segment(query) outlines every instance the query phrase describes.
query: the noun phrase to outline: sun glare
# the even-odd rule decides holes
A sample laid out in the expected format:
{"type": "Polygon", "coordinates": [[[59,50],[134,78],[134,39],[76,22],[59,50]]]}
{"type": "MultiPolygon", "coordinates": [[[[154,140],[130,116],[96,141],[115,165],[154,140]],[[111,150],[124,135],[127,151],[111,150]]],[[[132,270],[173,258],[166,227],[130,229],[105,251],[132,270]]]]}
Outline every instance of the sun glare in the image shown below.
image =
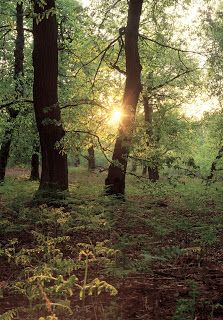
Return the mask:
{"type": "Polygon", "coordinates": [[[217,109],[219,108],[219,103],[217,98],[215,97],[213,97],[211,98],[206,95],[202,95],[202,96],[195,97],[194,101],[190,102],[192,103],[184,104],[182,107],[183,112],[187,117],[197,119],[197,120],[201,119],[205,112],[212,112],[217,109]]]}
{"type": "Polygon", "coordinates": [[[118,125],[121,119],[122,115],[122,114],[121,110],[117,109],[114,109],[111,115],[111,118],[109,120],[109,124],[112,125],[118,125]]]}
{"type": "Polygon", "coordinates": [[[89,6],[90,2],[89,0],[82,0],[82,4],[84,8],[89,6]]]}

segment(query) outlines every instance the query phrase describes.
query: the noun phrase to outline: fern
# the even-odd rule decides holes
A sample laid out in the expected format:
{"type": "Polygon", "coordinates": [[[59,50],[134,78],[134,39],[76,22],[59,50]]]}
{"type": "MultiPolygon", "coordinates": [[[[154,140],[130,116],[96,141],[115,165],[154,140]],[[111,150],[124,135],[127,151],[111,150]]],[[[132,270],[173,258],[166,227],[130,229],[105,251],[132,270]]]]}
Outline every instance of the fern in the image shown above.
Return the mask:
{"type": "Polygon", "coordinates": [[[14,319],[14,318],[17,314],[17,309],[12,309],[7,311],[1,315],[0,316],[0,320],[9,320],[14,319]]]}

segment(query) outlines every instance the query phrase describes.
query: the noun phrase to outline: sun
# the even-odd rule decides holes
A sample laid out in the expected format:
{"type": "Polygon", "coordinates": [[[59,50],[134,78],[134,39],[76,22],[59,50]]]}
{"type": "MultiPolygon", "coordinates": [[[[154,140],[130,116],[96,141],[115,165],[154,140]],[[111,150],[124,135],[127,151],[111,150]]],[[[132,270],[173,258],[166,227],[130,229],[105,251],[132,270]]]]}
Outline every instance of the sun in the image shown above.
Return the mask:
{"type": "Polygon", "coordinates": [[[109,120],[109,124],[112,125],[118,125],[122,117],[122,111],[119,109],[114,109],[109,120]]]}

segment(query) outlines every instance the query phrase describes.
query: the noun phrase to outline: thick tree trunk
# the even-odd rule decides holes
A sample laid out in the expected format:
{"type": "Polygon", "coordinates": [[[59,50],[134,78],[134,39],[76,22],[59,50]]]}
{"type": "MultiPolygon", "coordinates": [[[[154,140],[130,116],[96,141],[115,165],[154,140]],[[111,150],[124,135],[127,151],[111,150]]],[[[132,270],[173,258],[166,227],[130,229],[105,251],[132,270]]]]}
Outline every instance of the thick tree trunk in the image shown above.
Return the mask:
{"type": "MultiPolygon", "coordinates": [[[[154,141],[154,137],[152,125],[153,113],[153,108],[151,104],[149,104],[149,100],[147,95],[143,95],[144,115],[145,122],[147,127],[146,131],[147,137],[147,144],[149,147],[150,143],[153,143],[154,141]]],[[[143,174],[146,175],[148,169],[149,180],[152,182],[155,182],[159,180],[159,171],[158,166],[154,157],[151,157],[151,163],[146,169],[144,165],[143,172],[143,174]]]]}
{"type": "Polygon", "coordinates": [[[39,144],[35,144],[37,145],[34,145],[33,152],[31,160],[31,169],[30,180],[35,181],[39,181],[40,177],[39,172],[39,144]]]}
{"type": "Polygon", "coordinates": [[[94,148],[92,144],[88,149],[88,170],[94,170],[96,168],[95,157],[94,148]]]}
{"type": "Polygon", "coordinates": [[[55,12],[51,12],[48,18],[45,13],[55,8],[55,0],[47,0],[44,8],[35,1],[34,9],[35,14],[42,15],[42,19],[40,22],[34,19],[33,24],[34,47],[33,52],[34,81],[33,86],[33,96],[36,121],[39,134],[42,158],[42,168],[40,185],[39,190],[43,190],[60,191],[68,189],[68,178],[67,157],[61,152],[61,148],[55,145],[64,137],[64,130],[62,126],[60,110],[58,102],[57,82],[58,74],[58,58],[57,35],[57,24],[55,12]]]}
{"type": "Polygon", "coordinates": [[[130,0],[129,3],[128,17],[127,26],[125,30],[125,45],[126,67],[126,80],[123,101],[124,116],[120,123],[119,130],[114,149],[112,160],[112,164],[109,166],[108,175],[105,181],[106,189],[106,194],[111,195],[124,195],[125,191],[125,178],[129,153],[132,139],[133,127],[134,125],[136,108],[141,90],[141,82],[140,78],[141,74],[141,68],[138,47],[138,32],[143,0],[130,0]]]}
{"type": "MultiPolygon", "coordinates": [[[[23,68],[24,56],[24,40],[23,17],[23,6],[22,2],[17,4],[16,9],[16,35],[14,55],[14,69],[15,91],[15,98],[17,99],[23,95],[23,78],[24,72],[23,68]]],[[[11,143],[15,120],[19,112],[11,107],[6,110],[9,112],[8,127],[5,132],[2,142],[0,152],[0,181],[4,182],[6,168],[9,156],[11,143]]]]}

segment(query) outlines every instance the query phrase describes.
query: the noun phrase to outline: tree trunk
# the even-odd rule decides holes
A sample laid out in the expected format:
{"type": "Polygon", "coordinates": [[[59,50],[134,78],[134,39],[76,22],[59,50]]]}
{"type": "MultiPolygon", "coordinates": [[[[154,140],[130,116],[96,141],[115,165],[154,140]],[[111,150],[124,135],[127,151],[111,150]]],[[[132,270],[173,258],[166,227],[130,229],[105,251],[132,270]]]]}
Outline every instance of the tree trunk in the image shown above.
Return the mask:
{"type": "MultiPolygon", "coordinates": [[[[149,104],[149,99],[147,95],[143,95],[144,115],[145,122],[147,127],[146,131],[147,137],[147,144],[149,147],[149,144],[154,142],[154,137],[152,125],[153,113],[153,108],[151,104],[149,104]]],[[[153,157],[151,157],[151,163],[148,167],[149,180],[152,182],[155,182],[159,180],[159,171],[157,163],[156,164],[157,160],[153,157]]],[[[144,165],[143,172],[143,174],[146,175],[147,171],[147,167],[146,169],[144,165]]]]}
{"type": "MultiPolygon", "coordinates": [[[[9,155],[10,147],[11,143],[12,129],[10,126],[8,129],[6,129],[4,135],[1,147],[0,154],[0,182],[4,182],[6,170],[7,163],[9,155]]],[[[10,125],[10,123],[8,124],[10,125]]]]}
{"type": "Polygon", "coordinates": [[[151,182],[155,182],[159,180],[159,173],[158,166],[155,164],[154,163],[152,167],[151,164],[148,168],[149,179],[151,182]]]}
{"type": "MultiPolygon", "coordinates": [[[[16,35],[14,55],[14,70],[15,90],[15,98],[17,99],[23,95],[23,79],[24,72],[23,68],[24,56],[24,40],[23,17],[23,3],[17,3],[16,10],[16,35]]],[[[0,181],[4,182],[6,168],[9,156],[10,149],[15,120],[19,112],[19,111],[9,107],[7,110],[9,114],[8,127],[5,131],[1,146],[0,153],[0,181]]]]}
{"type": "Polygon", "coordinates": [[[146,176],[148,167],[147,164],[145,164],[143,163],[142,175],[145,176],[146,176]]]}
{"type": "Polygon", "coordinates": [[[94,148],[92,144],[88,149],[88,170],[94,170],[96,167],[95,161],[95,157],[94,148]]]}
{"type": "Polygon", "coordinates": [[[42,168],[40,185],[39,190],[63,191],[68,189],[68,176],[67,157],[63,154],[61,149],[57,144],[64,136],[64,130],[62,126],[60,110],[58,102],[57,80],[58,76],[58,58],[57,35],[57,24],[55,12],[51,12],[48,18],[46,13],[55,8],[55,0],[47,0],[45,6],[34,1],[34,13],[42,17],[42,21],[33,20],[33,34],[34,38],[33,61],[34,73],[33,94],[34,106],[36,121],[40,139],[41,152],[42,158],[42,168]]]}
{"type": "Polygon", "coordinates": [[[39,181],[40,176],[39,173],[39,144],[35,144],[37,145],[34,145],[33,152],[31,160],[31,169],[30,180],[35,181],[39,181]]]}
{"type": "Polygon", "coordinates": [[[135,173],[137,170],[137,160],[133,159],[132,160],[132,167],[131,172],[135,173]]]}
{"type": "Polygon", "coordinates": [[[138,35],[139,25],[142,8],[143,0],[130,0],[129,3],[127,26],[125,30],[125,46],[126,68],[126,80],[123,101],[124,116],[120,123],[118,134],[115,145],[112,159],[113,163],[109,166],[108,175],[105,181],[106,190],[106,194],[111,195],[124,195],[125,191],[125,178],[129,153],[132,139],[136,108],[141,90],[141,82],[140,78],[141,74],[141,68],[138,47],[138,35]]]}
{"type": "Polygon", "coordinates": [[[78,154],[74,159],[74,167],[76,167],[80,166],[80,159],[78,154]]]}
{"type": "Polygon", "coordinates": [[[212,163],[209,175],[208,174],[207,181],[209,182],[213,179],[214,175],[215,171],[216,173],[217,168],[217,164],[219,160],[223,157],[223,145],[219,150],[217,155],[215,159],[212,163]]]}

